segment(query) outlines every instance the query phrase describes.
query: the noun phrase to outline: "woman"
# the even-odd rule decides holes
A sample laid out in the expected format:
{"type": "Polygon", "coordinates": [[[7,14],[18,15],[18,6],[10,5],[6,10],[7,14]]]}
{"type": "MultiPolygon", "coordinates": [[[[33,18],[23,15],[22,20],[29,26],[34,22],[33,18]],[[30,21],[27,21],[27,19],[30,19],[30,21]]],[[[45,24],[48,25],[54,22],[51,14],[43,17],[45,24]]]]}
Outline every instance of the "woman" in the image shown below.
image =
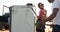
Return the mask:
{"type": "Polygon", "coordinates": [[[37,19],[38,26],[37,24],[36,31],[39,32],[44,32],[45,22],[43,20],[47,18],[46,14],[47,16],[47,12],[44,8],[44,4],[42,3],[38,3],[38,6],[40,10],[39,12],[39,16],[37,16],[38,20],[37,19]]]}

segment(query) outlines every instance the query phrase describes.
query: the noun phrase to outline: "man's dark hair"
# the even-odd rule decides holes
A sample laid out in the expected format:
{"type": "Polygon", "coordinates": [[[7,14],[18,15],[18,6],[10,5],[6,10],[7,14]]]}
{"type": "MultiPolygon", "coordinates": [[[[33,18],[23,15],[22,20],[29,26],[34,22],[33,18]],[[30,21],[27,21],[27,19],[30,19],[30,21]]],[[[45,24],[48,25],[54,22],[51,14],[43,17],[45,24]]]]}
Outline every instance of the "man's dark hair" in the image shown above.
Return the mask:
{"type": "Polygon", "coordinates": [[[48,0],[49,3],[53,3],[55,1],[53,0],[48,0]]]}

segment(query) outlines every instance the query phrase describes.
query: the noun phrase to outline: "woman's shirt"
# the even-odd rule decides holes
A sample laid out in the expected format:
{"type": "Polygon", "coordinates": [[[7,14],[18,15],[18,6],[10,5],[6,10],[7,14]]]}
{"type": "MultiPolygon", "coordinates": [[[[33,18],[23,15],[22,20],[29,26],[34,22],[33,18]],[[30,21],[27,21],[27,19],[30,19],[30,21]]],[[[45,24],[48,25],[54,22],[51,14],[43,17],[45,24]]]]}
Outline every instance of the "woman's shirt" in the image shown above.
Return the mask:
{"type": "Polygon", "coordinates": [[[39,14],[38,19],[44,20],[42,19],[45,18],[47,13],[48,12],[44,9],[41,9],[39,12],[39,14]]]}

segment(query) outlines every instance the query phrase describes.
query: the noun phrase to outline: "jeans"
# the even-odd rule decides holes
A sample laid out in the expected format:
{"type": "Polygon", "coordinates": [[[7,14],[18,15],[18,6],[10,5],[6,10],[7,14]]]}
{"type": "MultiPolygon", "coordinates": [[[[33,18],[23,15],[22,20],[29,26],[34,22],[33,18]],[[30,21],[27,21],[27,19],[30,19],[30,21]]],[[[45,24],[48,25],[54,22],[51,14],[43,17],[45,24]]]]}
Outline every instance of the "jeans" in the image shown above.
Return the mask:
{"type": "Polygon", "coordinates": [[[54,25],[52,32],[60,32],[60,25],[54,25]]]}

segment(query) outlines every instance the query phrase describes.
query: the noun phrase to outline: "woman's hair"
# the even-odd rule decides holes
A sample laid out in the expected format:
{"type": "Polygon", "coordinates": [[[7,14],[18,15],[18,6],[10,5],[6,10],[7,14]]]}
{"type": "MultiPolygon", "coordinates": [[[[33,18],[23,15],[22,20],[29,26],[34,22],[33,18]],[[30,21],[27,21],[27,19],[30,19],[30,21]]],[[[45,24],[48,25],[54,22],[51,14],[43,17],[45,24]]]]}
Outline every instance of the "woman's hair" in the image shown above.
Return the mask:
{"type": "Polygon", "coordinates": [[[38,7],[41,8],[39,7],[45,4],[42,3],[38,3],[38,7]]]}

